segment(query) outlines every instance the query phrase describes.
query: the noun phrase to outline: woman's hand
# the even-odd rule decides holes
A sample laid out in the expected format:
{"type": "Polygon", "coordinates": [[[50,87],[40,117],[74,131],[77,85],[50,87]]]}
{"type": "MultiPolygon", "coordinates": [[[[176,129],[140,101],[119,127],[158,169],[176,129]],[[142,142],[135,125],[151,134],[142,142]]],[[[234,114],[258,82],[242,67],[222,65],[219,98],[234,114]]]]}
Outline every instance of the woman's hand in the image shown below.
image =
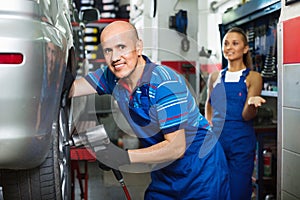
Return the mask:
{"type": "Polygon", "coordinates": [[[261,103],[266,103],[266,100],[259,96],[252,96],[254,97],[249,97],[248,101],[248,105],[252,105],[256,107],[259,107],[263,104],[261,103]]]}

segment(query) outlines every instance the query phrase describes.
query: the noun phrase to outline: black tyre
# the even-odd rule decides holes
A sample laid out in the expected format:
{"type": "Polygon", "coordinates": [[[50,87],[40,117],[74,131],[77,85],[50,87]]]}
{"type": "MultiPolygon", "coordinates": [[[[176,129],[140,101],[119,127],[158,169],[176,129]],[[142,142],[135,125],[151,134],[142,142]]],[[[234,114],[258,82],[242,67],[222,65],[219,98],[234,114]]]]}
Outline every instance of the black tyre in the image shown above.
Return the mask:
{"type": "Polygon", "coordinates": [[[69,147],[65,147],[64,143],[69,137],[68,125],[67,109],[61,107],[59,111],[58,122],[53,124],[53,137],[52,144],[46,159],[40,166],[33,169],[25,170],[1,170],[0,177],[4,200],[67,200],[71,199],[70,158],[70,151],[69,147]]]}

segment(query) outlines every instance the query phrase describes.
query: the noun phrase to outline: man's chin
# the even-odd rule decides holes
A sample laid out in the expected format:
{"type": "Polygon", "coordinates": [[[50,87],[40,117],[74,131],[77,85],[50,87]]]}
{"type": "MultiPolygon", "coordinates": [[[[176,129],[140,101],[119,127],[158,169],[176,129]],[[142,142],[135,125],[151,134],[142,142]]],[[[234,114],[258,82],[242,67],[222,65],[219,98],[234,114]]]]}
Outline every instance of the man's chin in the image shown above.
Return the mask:
{"type": "Polygon", "coordinates": [[[118,70],[114,69],[113,71],[114,75],[118,77],[119,78],[125,78],[129,76],[130,76],[130,73],[131,75],[133,71],[131,70],[126,69],[118,70]]]}
{"type": "Polygon", "coordinates": [[[115,73],[115,76],[119,79],[124,79],[128,78],[128,74],[120,73],[115,73]]]}

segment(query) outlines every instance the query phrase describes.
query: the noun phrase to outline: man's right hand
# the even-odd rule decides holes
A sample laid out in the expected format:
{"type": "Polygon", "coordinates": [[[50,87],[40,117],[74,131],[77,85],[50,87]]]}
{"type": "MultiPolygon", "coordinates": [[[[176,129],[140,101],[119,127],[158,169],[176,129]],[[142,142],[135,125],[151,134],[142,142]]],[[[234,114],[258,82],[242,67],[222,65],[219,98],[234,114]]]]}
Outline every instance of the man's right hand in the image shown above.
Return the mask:
{"type": "Polygon", "coordinates": [[[112,169],[98,160],[97,161],[99,168],[100,168],[105,171],[109,171],[112,169]]]}
{"type": "Polygon", "coordinates": [[[99,162],[113,169],[119,170],[119,167],[123,165],[128,165],[131,163],[129,157],[128,152],[120,148],[114,144],[110,142],[109,144],[105,145],[105,148],[97,149],[96,147],[95,151],[96,157],[99,162]]]}

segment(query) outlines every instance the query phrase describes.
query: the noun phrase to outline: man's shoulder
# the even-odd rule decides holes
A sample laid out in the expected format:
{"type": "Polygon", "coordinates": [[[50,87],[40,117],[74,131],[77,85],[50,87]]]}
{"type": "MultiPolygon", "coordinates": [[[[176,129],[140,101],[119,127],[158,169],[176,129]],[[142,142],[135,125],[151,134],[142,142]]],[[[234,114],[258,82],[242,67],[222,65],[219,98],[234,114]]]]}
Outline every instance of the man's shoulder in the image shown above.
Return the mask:
{"type": "Polygon", "coordinates": [[[165,65],[157,65],[154,69],[152,73],[155,75],[156,75],[162,79],[163,80],[170,80],[175,78],[177,79],[179,74],[176,71],[169,67],[165,65]]]}

